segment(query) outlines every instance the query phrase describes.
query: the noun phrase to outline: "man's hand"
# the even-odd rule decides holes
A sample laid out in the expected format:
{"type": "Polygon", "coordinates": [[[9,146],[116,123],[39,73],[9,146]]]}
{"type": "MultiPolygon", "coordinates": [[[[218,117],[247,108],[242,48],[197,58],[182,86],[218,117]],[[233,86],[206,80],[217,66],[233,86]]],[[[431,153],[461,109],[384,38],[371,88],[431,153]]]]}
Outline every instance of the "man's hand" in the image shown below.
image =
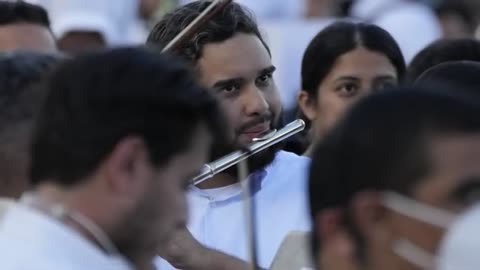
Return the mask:
{"type": "Polygon", "coordinates": [[[244,270],[251,269],[247,263],[238,259],[220,252],[205,247],[198,242],[186,228],[177,231],[173,234],[167,246],[165,253],[160,255],[173,266],[178,269],[191,270],[244,270]]]}
{"type": "Polygon", "coordinates": [[[356,259],[354,254],[355,248],[352,240],[348,235],[348,234],[342,231],[334,233],[327,238],[324,242],[321,249],[321,253],[318,264],[320,265],[320,269],[325,270],[358,270],[360,265],[356,259]]]}
{"type": "Polygon", "coordinates": [[[175,267],[181,269],[196,269],[199,265],[204,263],[205,259],[205,256],[207,252],[207,248],[201,245],[192,235],[185,227],[176,231],[171,237],[168,244],[164,255],[162,253],[162,257],[175,267]]]}

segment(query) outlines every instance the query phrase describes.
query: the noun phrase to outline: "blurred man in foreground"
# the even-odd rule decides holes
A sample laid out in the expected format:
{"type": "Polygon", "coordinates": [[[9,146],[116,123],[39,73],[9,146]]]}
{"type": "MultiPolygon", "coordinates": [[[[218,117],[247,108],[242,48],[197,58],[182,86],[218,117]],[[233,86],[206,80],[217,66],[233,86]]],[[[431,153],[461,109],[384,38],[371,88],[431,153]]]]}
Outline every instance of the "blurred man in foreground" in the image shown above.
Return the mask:
{"type": "Polygon", "coordinates": [[[310,171],[310,201],[312,217],[314,221],[313,250],[318,268],[324,270],[337,269],[402,270],[433,269],[440,266],[435,254],[441,247],[442,240],[461,213],[474,204],[477,198],[480,179],[480,168],[477,163],[480,158],[480,106],[473,101],[448,93],[418,89],[402,89],[397,91],[386,92],[371,96],[360,102],[322,143],[316,148],[310,171]]]}
{"type": "Polygon", "coordinates": [[[221,139],[222,124],[218,119],[218,107],[213,97],[195,83],[188,69],[172,58],[139,49],[118,49],[113,51],[96,53],[65,62],[47,80],[45,86],[49,91],[33,136],[31,175],[33,191],[22,196],[21,200],[6,213],[0,231],[0,268],[4,270],[37,269],[116,269],[152,269],[153,259],[159,251],[164,250],[168,237],[176,228],[184,226],[186,218],[185,188],[207,160],[211,143],[221,139]]]}

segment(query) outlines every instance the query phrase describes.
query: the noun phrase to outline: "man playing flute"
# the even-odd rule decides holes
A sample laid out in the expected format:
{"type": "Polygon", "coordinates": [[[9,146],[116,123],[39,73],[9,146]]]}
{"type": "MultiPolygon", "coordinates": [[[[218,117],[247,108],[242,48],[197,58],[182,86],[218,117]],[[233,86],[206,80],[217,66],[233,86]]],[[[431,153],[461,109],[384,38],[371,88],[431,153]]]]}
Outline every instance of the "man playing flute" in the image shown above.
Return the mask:
{"type": "MultiPolygon", "coordinates": [[[[183,269],[205,269],[201,266],[212,256],[219,260],[212,252],[220,251],[234,257],[225,257],[226,261],[235,259],[248,260],[248,237],[242,201],[243,197],[238,180],[246,180],[252,189],[256,211],[255,215],[258,240],[258,262],[260,267],[265,268],[269,267],[284,237],[291,231],[305,231],[311,229],[307,210],[306,183],[306,172],[309,159],[285,152],[277,145],[255,155],[248,160],[251,173],[247,179],[237,179],[236,167],[217,175],[208,181],[189,189],[188,198],[191,215],[187,231],[181,232],[172,241],[170,251],[160,255],[175,267],[183,269]]],[[[282,110],[278,90],[273,79],[275,68],[272,64],[270,51],[251,14],[239,4],[231,3],[221,12],[208,21],[192,38],[173,53],[187,61],[198,76],[200,83],[219,99],[229,124],[233,143],[229,145],[215,145],[210,160],[214,160],[233,151],[250,144],[253,140],[281,127],[282,110]]],[[[197,1],[181,7],[166,15],[154,28],[149,36],[147,44],[160,49],[166,45],[202,12],[209,5],[211,1],[197,1]]],[[[162,269],[172,269],[165,261],[159,259],[158,266],[162,269]]],[[[219,266],[215,269],[234,269],[223,267],[219,266]]]]}

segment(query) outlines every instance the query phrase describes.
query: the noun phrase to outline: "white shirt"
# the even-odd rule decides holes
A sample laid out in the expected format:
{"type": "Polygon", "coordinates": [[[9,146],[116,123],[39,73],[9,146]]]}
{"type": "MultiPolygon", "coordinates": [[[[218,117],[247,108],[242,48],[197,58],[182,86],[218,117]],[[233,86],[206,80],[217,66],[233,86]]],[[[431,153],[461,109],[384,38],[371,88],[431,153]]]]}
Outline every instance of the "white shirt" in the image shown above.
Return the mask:
{"type": "Polygon", "coordinates": [[[55,269],[64,270],[84,270],[88,269],[109,270],[133,270],[123,258],[119,257],[108,256],[104,253],[91,242],[87,240],[74,230],[55,220],[39,212],[19,203],[9,208],[3,219],[0,223],[0,269],[5,270],[51,270],[55,269]]]}
{"type": "MultiPolygon", "coordinates": [[[[307,171],[309,159],[305,157],[300,157],[291,153],[281,151],[277,155],[273,163],[263,170],[252,175],[249,179],[255,193],[256,218],[258,243],[258,257],[260,266],[264,268],[269,267],[280,245],[290,231],[309,231],[311,225],[307,203],[307,171]]],[[[218,250],[246,261],[249,259],[246,225],[243,204],[243,197],[239,184],[221,188],[208,190],[202,190],[195,188],[191,189],[188,195],[190,212],[189,230],[198,241],[208,247],[218,250]]],[[[158,270],[175,269],[159,257],[156,263],[158,270]]]]}
{"type": "Polygon", "coordinates": [[[479,269],[480,263],[480,257],[477,252],[480,248],[480,235],[478,232],[478,226],[480,223],[480,204],[478,203],[457,217],[455,221],[445,234],[438,250],[436,260],[436,269],[441,270],[475,270],[479,269]]]}
{"type": "Polygon", "coordinates": [[[0,222],[3,218],[3,217],[7,211],[11,206],[15,204],[15,201],[9,198],[0,197],[0,222]]]}

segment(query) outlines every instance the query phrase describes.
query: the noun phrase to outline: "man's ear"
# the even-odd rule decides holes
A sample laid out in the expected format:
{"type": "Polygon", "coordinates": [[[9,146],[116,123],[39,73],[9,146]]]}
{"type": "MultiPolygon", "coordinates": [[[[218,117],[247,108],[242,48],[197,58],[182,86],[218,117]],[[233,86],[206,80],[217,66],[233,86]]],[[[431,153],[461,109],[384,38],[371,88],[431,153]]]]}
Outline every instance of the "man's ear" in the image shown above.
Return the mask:
{"type": "Polygon", "coordinates": [[[318,242],[320,245],[319,252],[316,256],[316,264],[319,269],[352,270],[358,270],[359,264],[356,257],[356,251],[355,243],[348,231],[344,226],[342,221],[343,213],[341,209],[329,209],[318,215],[315,220],[318,242]]]}
{"type": "Polygon", "coordinates": [[[352,218],[355,224],[358,229],[363,235],[367,237],[373,233],[378,229],[378,225],[382,222],[384,215],[384,208],[381,202],[381,193],[374,191],[365,191],[356,193],[351,203],[351,212],[352,218]]]}
{"type": "Polygon", "coordinates": [[[297,96],[297,100],[299,107],[304,115],[311,121],[315,120],[317,117],[317,110],[315,102],[308,92],[301,90],[297,96]]]}
{"type": "Polygon", "coordinates": [[[315,217],[314,224],[317,233],[316,237],[322,241],[324,241],[334,234],[339,230],[341,230],[341,225],[342,211],[339,209],[334,209],[330,209],[324,210],[315,217]]]}
{"type": "Polygon", "coordinates": [[[119,194],[128,194],[141,193],[145,185],[144,181],[150,167],[150,161],[148,155],[148,150],[144,142],[140,137],[134,136],[130,136],[119,141],[108,156],[107,156],[102,165],[102,176],[105,180],[110,191],[119,194]]]}

